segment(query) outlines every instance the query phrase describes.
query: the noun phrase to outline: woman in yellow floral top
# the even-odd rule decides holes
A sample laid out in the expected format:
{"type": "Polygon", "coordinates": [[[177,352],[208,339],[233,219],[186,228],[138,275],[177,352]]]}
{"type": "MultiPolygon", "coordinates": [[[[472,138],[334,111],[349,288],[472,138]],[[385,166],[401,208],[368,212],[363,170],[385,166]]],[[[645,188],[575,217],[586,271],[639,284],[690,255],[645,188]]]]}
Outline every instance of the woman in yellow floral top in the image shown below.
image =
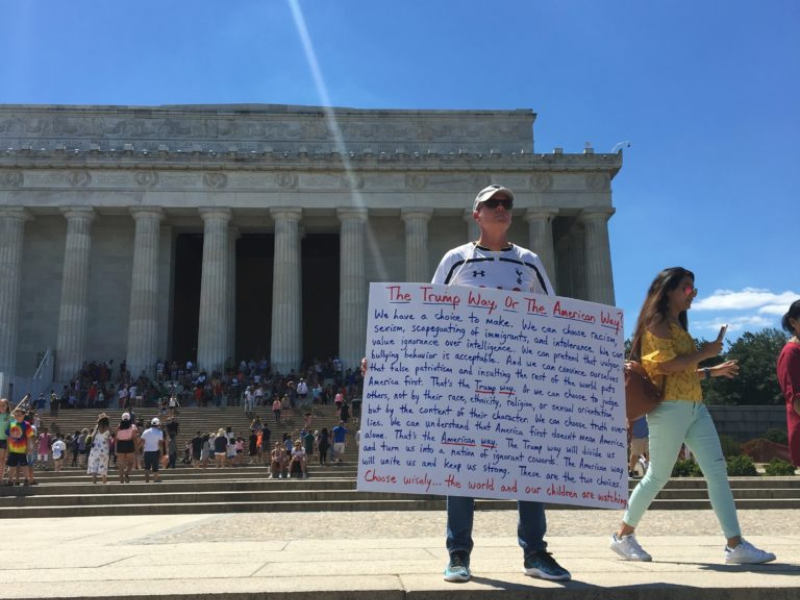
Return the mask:
{"type": "Polygon", "coordinates": [[[700,362],[718,355],[722,350],[722,339],[703,344],[699,349],[689,334],[687,313],[697,293],[694,283],[694,273],[676,266],[662,271],[651,284],[637,322],[631,356],[640,360],[655,383],[664,390],[664,401],[647,416],[649,429],[650,465],[645,476],[633,491],[619,530],[612,536],[611,548],[625,560],[648,561],[653,559],[637,542],[634,531],[652,501],[668,481],[682,445],[686,443],[692,450],[706,479],[710,501],[727,540],[723,559],[729,564],[759,564],[775,560],[775,555],[757,548],[742,538],[735,506],[727,476],[726,465],[715,426],[707,409],[702,401],[701,378],[734,377],[740,370],[736,361],[728,361],[710,368],[697,368],[700,362]]]}

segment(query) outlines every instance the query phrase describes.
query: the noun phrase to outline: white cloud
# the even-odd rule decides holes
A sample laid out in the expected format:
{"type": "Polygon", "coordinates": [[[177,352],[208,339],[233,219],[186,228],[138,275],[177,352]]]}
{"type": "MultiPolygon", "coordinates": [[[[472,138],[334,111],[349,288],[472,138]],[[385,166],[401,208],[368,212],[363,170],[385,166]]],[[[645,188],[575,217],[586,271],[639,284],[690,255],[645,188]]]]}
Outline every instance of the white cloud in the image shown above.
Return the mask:
{"type": "Polygon", "coordinates": [[[739,291],[729,290],[715,290],[710,296],[696,300],[693,304],[693,311],[700,311],[703,318],[691,321],[691,327],[709,339],[715,336],[723,324],[729,324],[728,333],[736,337],[740,334],[747,331],[755,332],[765,328],[780,328],[780,318],[788,309],[789,305],[800,297],[800,293],[790,291],[775,293],[767,289],[745,288],[739,291]]]}
{"type": "Polygon", "coordinates": [[[800,293],[788,291],[777,294],[766,289],[750,288],[745,288],[741,291],[725,290],[716,290],[711,296],[696,300],[693,304],[693,310],[700,311],[714,311],[747,310],[757,309],[759,314],[780,315],[784,314],[792,302],[800,298],[800,293]]]}
{"type": "Polygon", "coordinates": [[[749,331],[757,331],[769,327],[778,327],[778,323],[775,319],[769,318],[759,315],[751,315],[747,316],[736,316],[728,318],[720,316],[710,320],[692,321],[691,324],[692,329],[697,329],[717,333],[722,325],[729,324],[728,333],[734,334],[749,331]]]}

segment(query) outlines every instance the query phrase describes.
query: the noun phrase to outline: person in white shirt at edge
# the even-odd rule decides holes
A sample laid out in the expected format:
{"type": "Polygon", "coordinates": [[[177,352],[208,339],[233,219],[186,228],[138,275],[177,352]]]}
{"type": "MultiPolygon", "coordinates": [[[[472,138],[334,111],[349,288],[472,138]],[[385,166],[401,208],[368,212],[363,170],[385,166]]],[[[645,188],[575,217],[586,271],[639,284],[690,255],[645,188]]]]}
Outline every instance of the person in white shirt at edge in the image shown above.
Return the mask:
{"type": "Polygon", "coordinates": [[[156,483],[161,481],[158,471],[161,457],[165,450],[164,433],[159,429],[160,421],[157,417],[151,420],[151,427],[147,429],[141,434],[141,438],[144,448],[144,460],[145,482],[148,483],[150,479],[150,474],[152,471],[156,483]]]}
{"type": "Polygon", "coordinates": [[[304,378],[300,378],[296,390],[300,406],[305,406],[308,392],[308,388],[304,378]]]}
{"type": "Polygon", "coordinates": [[[249,385],[245,390],[244,397],[244,413],[249,416],[253,411],[254,397],[252,389],[249,385]]]}
{"type": "MultiPolygon", "coordinates": [[[[514,192],[496,183],[480,190],[473,204],[473,218],[479,227],[480,239],[455,248],[446,253],[435,272],[432,283],[439,284],[521,291],[541,294],[554,295],[554,291],[539,257],[531,251],[510,243],[507,234],[512,222],[514,192]]],[[[518,541],[523,551],[524,573],[530,576],[559,581],[569,580],[571,576],[546,550],[547,545],[545,541],[546,519],[544,506],[541,502],[519,501],[518,541]]],[[[450,559],[444,574],[445,581],[462,582],[471,579],[470,556],[473,546],[472,532],[475,503],[472,497],[448,496],[447,501],[447,535],[446,544],[450,559]]]]}

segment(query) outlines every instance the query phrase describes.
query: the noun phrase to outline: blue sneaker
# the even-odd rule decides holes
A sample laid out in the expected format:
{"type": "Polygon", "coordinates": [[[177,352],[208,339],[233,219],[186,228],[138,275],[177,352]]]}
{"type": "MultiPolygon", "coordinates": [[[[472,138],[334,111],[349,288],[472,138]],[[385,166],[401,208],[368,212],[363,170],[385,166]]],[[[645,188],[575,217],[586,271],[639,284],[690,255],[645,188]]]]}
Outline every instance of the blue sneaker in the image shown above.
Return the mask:
{"type": "Polygon", "coordinates": [[[544,550],[540,550],[533,553],[526,555],[524,561],[524,573],[529,576],[555,581],[566,581],[571,579],[571,574],[557,563],[550,553],[544,550]]]}
{"type": "Polygon", "coordinates": [[[444,580],[450,582],[466,582],[470,580],[471,576],[469,568],[469,555],[464,552],[454,552],[451,556],[448,564],[444,572],[444,580]]]}

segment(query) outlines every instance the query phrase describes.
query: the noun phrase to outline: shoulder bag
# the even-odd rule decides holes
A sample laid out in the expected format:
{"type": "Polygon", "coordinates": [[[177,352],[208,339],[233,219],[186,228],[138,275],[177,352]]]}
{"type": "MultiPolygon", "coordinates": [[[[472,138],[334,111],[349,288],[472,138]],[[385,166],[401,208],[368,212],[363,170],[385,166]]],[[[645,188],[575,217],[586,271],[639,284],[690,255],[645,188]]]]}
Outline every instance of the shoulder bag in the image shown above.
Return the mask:
{"type": "MultiPolygon", "coordinates": [[[[666,377],[664,375],[661,387],[656,386],[641,363],[632,359],[625,362],[624,367],[624,374],[626,405],[626,419],[631,423],[655,409],[663,400],[666,377]]],[[[641,338],[637,338],[632,345],[631,353],[632,357],[641,338]]]]}

